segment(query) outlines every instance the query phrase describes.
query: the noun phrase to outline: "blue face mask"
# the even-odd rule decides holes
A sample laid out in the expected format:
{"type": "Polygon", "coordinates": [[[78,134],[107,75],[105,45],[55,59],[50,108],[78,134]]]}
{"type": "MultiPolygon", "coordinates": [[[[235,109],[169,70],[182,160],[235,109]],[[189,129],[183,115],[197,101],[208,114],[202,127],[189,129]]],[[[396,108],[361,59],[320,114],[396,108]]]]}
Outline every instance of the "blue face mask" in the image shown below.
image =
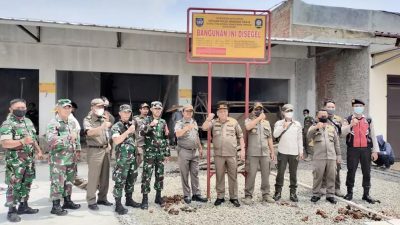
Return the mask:
{"type": "Polygon", "coordinates": [[[364,107],[362,106],[356,106],[358,107],[354,107],[354,112],[355,114],[359,114],[359,115],[363,113],[364,111],[364,107]]]}

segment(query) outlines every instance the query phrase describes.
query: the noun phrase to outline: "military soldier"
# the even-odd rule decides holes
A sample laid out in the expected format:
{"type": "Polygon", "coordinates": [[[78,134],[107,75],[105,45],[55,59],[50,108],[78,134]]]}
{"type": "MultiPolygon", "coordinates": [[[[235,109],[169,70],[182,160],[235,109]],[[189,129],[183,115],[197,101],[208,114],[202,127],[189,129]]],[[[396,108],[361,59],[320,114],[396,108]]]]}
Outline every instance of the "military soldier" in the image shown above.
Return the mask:
{"type": "Polygon", "coordinates": [[[10,113],[7,118],[0,127],[0,139],[2,147],[6,150],[5,154],[6,168],[6,172],[5,181],[7,185],[6,200],[5,206],[9,208],[7,219],[11,222],[18,222],[22,219],[17,214],[33,214],[38,213],[39,209],[33,209],[27,205],[32,182],[35,177],[35,166],[34,159],[35,153],[34,149],[36,149],[37,157],[42,159],[42,152],[37,141],[36,131],[31,120],[25,117],[26,111],[26,101],[22,99],[15,99],[10,102],[10,113]],[[17,202],[21,202],[17,210],[16,208],[17,202]]]}
{"type": "Polygon", "coordinates": [[[303,142],[304,150],[307,155],[307,156],[305,159],[305,161],[309,161],[311,160],[312,152],[312,146],[310,146],[310,140],[307,139],[307,134],[308,130],[314,123],[315,122],[313,117],[309,115],[310,113],[308,109],[304,109],[303,112],[304,118],[303,137],[303,142]]]}
{"type": "Polygon", "coordinates": [[[56,116],[50,122],[47,127],[46,133],[46,137],[49,147],[50,178],[51,182],[50,195],[53,202],[53,206],[50,213],[60,216],[68,214],[65,209],[79,209],[80,205],[75,203],[71,200],[72,188],[76,172],[76,168],[77,156],[76,152],[81,150],[80,139],[76,131],[77,129],[75,121],[69,119],[72,109],[71,101],[68,99],[61,99],[57,101],[56,116]],[[63,196],[65,202],[61,208],[60,204],[60,200],[63,196]]]}
{"type": "Polygon", "coordinates": [[[211,129],[213,137],[214,155],[214,159],[216,174],[216,184],[217,198],[214,204],[216,206],[220,205],[226,200],[224,199],[225,193],[225,172],[227,169],[229,188],[230,202],[236,207],[240,206],[238,199],[237,167],[237,146],[239,141],[241,150],[240,156],[243,161],[245,158],[245,145],[242,130],[239,124],[234,118],[228,117],[228,108],[226,104],[219,104],[217,112],[218,119],[213,119],[215,114],[210,113],[203,124],[201,129],[206,130],[211,129]]]}
{"type": "Polygon", "coordinates": [[[207,199],[201,196],[201,192],[199,188],[198,168],[199,158],[203,156],[203,151],[198,132],[198,127],[196,122],[193,118],[193,105],[185,105],[182,110],[183,114],[183,118],[177,121],[176,122],[174,130],[177,138],[178,161],[181,175],[182,187],[184,194],[184,201],[188,204],[192,201],[207,202],[207,199]],[[191,187],[190,189],[188,177],[190,173],[191,187]],[[193,195],[190,199],[191,188],[193,195]]]}
{"type": "MultiPolygon", "coordinates": [[[[328,113],[328,123],[334,126],[335,129],[339,137],[341,136],[341,130],[343,122],[343,120],[340,116],[336,115],[335,114],[336,107],[335,106],[335,102],[332,100],[328,100],[324,102],[324,107],[328,113]]],[[[341,184],[340,177],[341,163],[338,163],[336,168],[337,168],[336,176],[335,181],[335,195],[339,197],[343,197],[345,195],[341,192],[340,188],[341,184]]],[[[321,191],[323,195],[326,187],[326,180],[324,176],[322,183],[321,191]]]]}
{"type": "Polygon", "coordinates": [[[378,157],[379,148],[374,129],[374,124],[371,118],[367,117],[363,114],[365,106],[364,102],[358,99],[352,99],[353,115],[349,116],[344,122],[341,135],[346,136],[347,152],[347,166],[348,170],[346,179],[347,193],[344,198],[347,200],[352,200],[353,196],[353,191],[355,176],[359,164],[360,162],[363,176],[362,185],[364,189],[364,193],[362,199],[373,205],[376,202],[369,194],[371,186],[370,176],[371,164],[371,158],[374,162],[378,157]]]}
{"type": "Polygon", "coordinates": [[[278,172],[276,178],[274,200],[278,201],[281,197],[281,193],[284,181],[284,174],[288,163],[289,166],[290,180],[290,200],[294,202],[298,202],[298,198],[296,193],[297,185],[297,169],[299,160],[303,160],[303,145],[302,128],[301,123],[293,119],[294,111],[293,105],[289,104],[285,104],[282,108],[284,119],[280,120],[275,123],[274,128],[273,136],[279,139],[277,160],[278,172]]]}
{"type": "Polygon", "coordinates": [[[248,133],[248,147],[246,163],[247,177],[245,188],[245,195],[244,204],[251,204],[252,200],[256,175],[259,167],[261,171],[261,189],[263,201],[270,203],[275,203],[274,199],[270,196],[270,189],[269,178],[271,161],[275,161],[275,154],[273,144],[271,127],[263,111],[263,106],[260,102],[254,103],[253,110],[249,118],[245,120],[245,126],[248,133]]]}
{"type": "Polygon", "coordinates": [[[132,195],[134,188],[135,178],[137,177],[136,154],[135,132],[135,126],[130,119],[132,112],[131,106],[125,104],[120,106],[120,120],[112,126],[111,130],[113,142],[116,144],[115,150],[116,158],[116,164],[113,173],[113,179],[115,182],[113,194],[116,201],[116,206],[115,211],[121,215],[126,214],[128,210],[122,206],[121,202],[122,192],[125,187],[126,205],[136,208],[140,207],[140,204],[136,202],[132,199],[132,195]]]}
{"type": "Polygon", "coordinates": [[[165,120],[161,118],[162,110],[163,110],[162,103],[158,101],[151,102],[152,117],[148,118],[146,123],[141,129],[141,135],[145,138],[143,167],[142,178],[142,185],[141,187],[143,195],[141,209],[148,209],[148,194],[150,191],[150,183],[152,174],[154,169],[155,177],[154,188],[156,191],[155,203],[161,205],[164,203],[161,197],[161,192],[163,188],[164,172],[164,163],[169,161],[170,153],[168,138],[169,131],[165,120]]]}
{"type": "Polygon", "coordinates": [[[107,196],[109,184],[110,153],[111,147],[109,141],[109,130],[112,125],[104,114],[104,108],[105,104],[102,99],[96,98],[91,101],[91,110],[88,114],[88,116],[84,118],[83,125],[86,136],[87,148],[88,175],[87,194],[86,198],[87,200],[89,209],[94,210],[99,210],[98,205],[99,204],[107,206],[113,205],[107,200],[107,196]],[[96,201],[96,193],[97,189],[99,190],[97,204],[96,201]]]}
{"type": "MultiPolygon", "coordinates": [[[[139,112],[140,110],[140,115],[137,115],[133,118],[138,128],[142,127],[143,128],[146,124],[148,120],[148,114],[150,109],[148,104],[147,103],[143,103],[140,105],[139,112]]],[[[137,151],[136,162],[137,160],[137,167],[139,167],[143,160],[143,148],[145,143],[144,142],[144,135],[143,137],[140,133],[140,129],[136,129],[136,133],[137,151]]]]}
{"type": "Polygon", "coordinates": [[[328,122],[328,112],[324,109],[318,111],[318,123],[310,127],[307,137],[313,140],[314,145],[313,164],[314,169],[313,170],[313,195],[311,199],[312,202],[316,202],[320,199],[321,195],[320,190],[322,183],[323,178],[325,178],[327,187],[326,194],[326,200],[335,205],[337,202],[334,197],[335,193],[335,186],[336,168],[337,164],[341,162],[341,153],[339,143],[339,139],[338,135],[334,126],[328,122]]]}

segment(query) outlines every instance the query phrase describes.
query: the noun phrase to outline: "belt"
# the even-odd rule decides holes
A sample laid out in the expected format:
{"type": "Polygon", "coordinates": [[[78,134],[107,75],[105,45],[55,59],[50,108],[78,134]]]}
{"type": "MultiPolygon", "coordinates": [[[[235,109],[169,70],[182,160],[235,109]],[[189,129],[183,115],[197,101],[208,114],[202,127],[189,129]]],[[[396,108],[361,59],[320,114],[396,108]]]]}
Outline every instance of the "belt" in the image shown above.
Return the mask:
{"type": "Polygon", "coordinates": [[[108,144],[100,146],[94,146],[88,145],[89,148],[96,148],[100,149],[103,148],[107,148],[108,146],[108,144]]]}
{"type": "Polygon", "coordinates": [[[181,146],[178,145],[179,148],[187,150],[193,150],[191,151],[196,150],[198,149],[196,148],[185,148],[181,146]]]}

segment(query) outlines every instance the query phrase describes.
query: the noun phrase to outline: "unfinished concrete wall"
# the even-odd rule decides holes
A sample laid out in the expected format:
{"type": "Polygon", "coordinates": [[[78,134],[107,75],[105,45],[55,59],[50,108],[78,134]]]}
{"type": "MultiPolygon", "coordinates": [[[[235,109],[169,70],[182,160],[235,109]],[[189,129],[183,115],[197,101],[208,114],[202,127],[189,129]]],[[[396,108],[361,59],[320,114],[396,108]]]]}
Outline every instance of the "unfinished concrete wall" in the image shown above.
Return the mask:
{"type": "Polygon", "coordinates": [[[274,37],[282,37],[287,38],[291,36],[291,10],[292,2],[288,1],[286,2],[285,2],[280,6],[274,10],[272,11],[271,22],[271,36],[274,37]]]}
{"type": "MultiPolygon", "coordinates": [[[[317,106],[321,108],[325,99],[333,99],[336,103],[337,114],[341,116],[349,116],[352,112],[351,99],[356,98],[362,99],[367,103],[366,114],[368,114],[369,90],[369,62],[368,49],[367,48],[360,50],[339,50],[331,52],[332,53],[316,57],[316,82],[317,106]]],[[[327,50],[323,48],[316,48],[316,54],[319,54],[327,50]]]]}
{"type": "Polygon", "coordinates": [[[296,74],[295,78],[296,82],[296,104],[295,109],[299,119],[302,115],[302,110],[309,109],[311,114],[316,110],[316,101],[315,72],[316,66],[315,62],[315,58],[311,58],[307,59],[300,59],[296,61],[296,74]]]}

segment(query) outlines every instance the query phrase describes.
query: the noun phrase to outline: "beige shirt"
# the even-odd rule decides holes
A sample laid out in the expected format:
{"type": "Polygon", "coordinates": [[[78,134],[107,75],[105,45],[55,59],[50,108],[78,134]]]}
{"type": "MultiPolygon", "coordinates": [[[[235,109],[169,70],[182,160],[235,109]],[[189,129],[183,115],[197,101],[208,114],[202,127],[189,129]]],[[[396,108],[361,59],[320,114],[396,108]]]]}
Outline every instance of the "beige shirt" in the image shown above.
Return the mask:
{"type": "MultiPolygon", "coordinates": [[[[108,129],[103,129],[100,135],[88,136],[86,136],[86,141],[88,146],[101,146],[108,145],[109,141],[109,133],[108,129]]],[[[91,112],[89,112],[88,116],[84,118],[83,125],[85,132],[90,129],[99,127],[100,126],[105,122],[103,117],[99,117],[95,115],[91,112]]]]}
{"type": "Polygon", "coordinates": [[[218,119],[211,120],[210,127],[212,130],[212,134],[213,138],[212,139],[214,150],[214,155],[219,156],[237,156],[237,148],[240,142],[240,138],[244,136],[241,128],[237,121],[234,118],[228,117],[226,121],[223,123],[218,119]]]}
{"type": "Polygon", "coordinates": [[[313,160],[334,160],[341,159],[341,153],[340,148],[339,137],[334,126],[335,125],[327,124],[325,128],[317,129],[316,125],[311,126],[307,134],[307,138],[312,139],[314,144],[313,151],[314,151],[313,156],[313,160]]]}
{"type": "MultiPolygon", "coordinates": [[[[248,146],[247,155],[250,156],[268,156],[270,155],[268,143],[268,138],[272,137],[271,128],[269,121],[265,120],[263,120],[258,123],[255,127],[248,131],[248,146]]],[[[245,120],[245,125],[246,125],[256,118],[249,118],[245,120]]]]}

